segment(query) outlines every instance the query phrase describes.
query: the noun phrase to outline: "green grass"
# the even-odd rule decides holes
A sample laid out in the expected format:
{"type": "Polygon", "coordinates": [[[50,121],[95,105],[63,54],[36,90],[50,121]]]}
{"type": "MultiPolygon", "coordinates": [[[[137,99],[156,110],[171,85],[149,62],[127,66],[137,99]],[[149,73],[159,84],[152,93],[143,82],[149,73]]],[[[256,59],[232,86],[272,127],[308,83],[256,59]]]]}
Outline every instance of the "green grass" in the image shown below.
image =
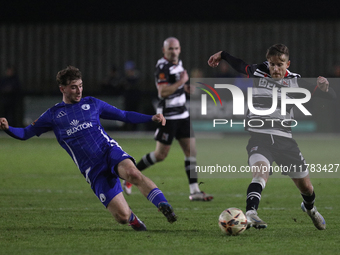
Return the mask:
{"type": "MultiPolygon", "coordinates": [[[[312,180],[316,193],[316,205],[327,221],[327,229],[321,232],[316,229],[307,215],[300,210],[301,198],[292,181],[287,178],[271,178],[263,194],[258,215],[268,223],[268,228],[264,230],[251,229],[236,237],[223,235],[217,224],[219,214],[226,208],[231,207],[245,208],[246,189],[251,178],[201,178],[201,189],[216,196],[212,202],[190,202],[188,198],[189,192],[186,176],[184,170],[184,157],[176,141],[166,160],[143,172],[155,182],[164,193],[173,206],[178,216],[178,221],[170,225],[161,213],[134,188],[131,196],[125,197],[134,212],[147,224],[148,232],[135,232],[130,227],[117,224],[107,210],[100,203],[68,155],[57,143],[55,139],[41,138],[33,138],[24,142],[0,136],[0,254],[234,254],[338,254],[340,247],[338,240],[340,233],[338,220],[340,216],[339,191],[340,178],[318,178],[312,180]]],[[[222,139],[198,139],[198,164],[206,164],[199,159],[204,159],[207,153],[213,152],[227,164],[241,165],[247,160],[245,148],[248,136],[227,136],[222,139]]],[[[340,137],[295,137],[307,161],[317,163],[340,163],[339,156],[340,137]]],[[[153,139],[130,139],[120,138],[113,135],[123,148],[138,160],[147,152],[152,151],[156,145],[153,139]]]]}

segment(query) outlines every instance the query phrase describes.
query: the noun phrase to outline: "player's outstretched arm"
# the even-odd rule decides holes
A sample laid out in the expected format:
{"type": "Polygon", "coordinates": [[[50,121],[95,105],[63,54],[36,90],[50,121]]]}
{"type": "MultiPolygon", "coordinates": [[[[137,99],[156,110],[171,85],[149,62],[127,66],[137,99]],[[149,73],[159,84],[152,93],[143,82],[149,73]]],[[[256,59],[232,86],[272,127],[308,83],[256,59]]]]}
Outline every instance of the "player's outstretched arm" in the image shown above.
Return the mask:
{"type": "Polygon", "coordinates": [[[220,51],[216,53],[211,56],[208,61],[208,65],[214,68],[218,66],[221,60],[221,55],[222,51],[220,51]]]}
{"type": "Polygon", "coordinates": [[[157,114],[152,116],[152,121],[160,123],[162,123],[163,126],[165,126],[166,122],[166,120],[163,115],[164,114],[159,113],[157,114]]]}
{"type": "Polygon", "coordinates": [[[217,67],[222,59],[226,61],[233,69],[240,73],[248,75],[247,70],[248,64],[242,60],[231,55],[225,51],[219,51],[210,57],[208,61],[209,66],[213,67],[217,67]]]}
{"type": "Polygon", "coordinates": [[[9,129],[9,125],[7,119],[5,118],[0,118],[0,129],[3,130],[8,130],[9,129]]]}
{"type": "Polygon", "coordinates": [[[31,126],[25,127],[27,128],[16,128],[9,126],[9,124],[6,118],[0,118],[0,130],[4,130],[7,134],[14,138],[21,140],[26,140],[34,136],[35,134],[32,129],[31,126]]]}
{"type": "Polygon", "coordinates": [[[299,83],[298,81],[299,87],[308,89],[311,93],[313,98],[314,97],[319,97],[321,98],[333,100],[337,98],[337,96],[335,92],[331,86],[330,86],[329,82],[325,77],[319,76],[317,79],[317,84],[315,87],[315,83],[312,83],[300,78],[299,83]]]}

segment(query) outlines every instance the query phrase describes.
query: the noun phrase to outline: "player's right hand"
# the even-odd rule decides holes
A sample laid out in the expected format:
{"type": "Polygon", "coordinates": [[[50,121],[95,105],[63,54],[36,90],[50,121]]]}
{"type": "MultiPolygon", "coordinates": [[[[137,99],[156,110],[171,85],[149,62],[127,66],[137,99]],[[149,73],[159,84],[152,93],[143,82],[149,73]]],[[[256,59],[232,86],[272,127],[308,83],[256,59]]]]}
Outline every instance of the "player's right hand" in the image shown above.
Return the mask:
{"type": "Polygon", "coordinates": [[[327,79],[325,77],[319,76],[317,79],[317,85],[319,88],[320,89],[325,92],[328,92],[329,87],[329,83],[327,79]]]}
{"type": "Polygon", "coordinates": [[[162,123],[162,126],[165,126],[166,122],[166,120],[164,116],[162,115],[164,114],[159,113],[157,114],[152,116],[152,121],[160,123],[162,123]]]}
{"type": "Polygon", "coordinates": [[[221,60],[221,55],[222,51],[220,51],[216,53],[210,57],[208,61],[208,65],[214,68],[218,66],[221,60]]]}
{"type": "Polygon", "coordinates": [[[184,71],[180,73],[180,79],[182,84],[186,83],[189,79],[189,77],[186,70],[184,70],[184,71]]]}
{"type": "Polygon", "coordinates": [[[6,118],[0,118],[0,129],[3,130],[8,130],[9,126],[8,122],[6,118]]]}

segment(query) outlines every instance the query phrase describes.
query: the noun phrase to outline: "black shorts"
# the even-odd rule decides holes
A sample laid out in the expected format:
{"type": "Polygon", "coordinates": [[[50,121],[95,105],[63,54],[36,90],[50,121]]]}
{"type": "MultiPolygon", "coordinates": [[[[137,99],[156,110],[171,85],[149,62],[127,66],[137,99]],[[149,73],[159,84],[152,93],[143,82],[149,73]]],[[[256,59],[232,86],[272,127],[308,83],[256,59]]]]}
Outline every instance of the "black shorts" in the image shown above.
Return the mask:
{"type": "Polygon", "coordinates": [[[248,142],[247,148],[248,156],[249,160],[250,156],[257,153],[262,155],[268,159],[271,166],[274,161],[278,166],[284,167],[285,171],[294,172],[305,172],[307,168],[305,160],[295,140],[294,139],[280,136],[250,132],[251,136],[248,142]]]}
{"type": "Polygon", "coordinates": [[[191,124],[190,117],[187,117],[189,118],[174,120],[166,120],[166,125],[164,126],[163,127],[160,123],[155,133],[155,140],[167,145],[171,145],[172,143],[173,138],[179,139],[184,138],[190,138],[194,137],[194,132],[191,124]]]}

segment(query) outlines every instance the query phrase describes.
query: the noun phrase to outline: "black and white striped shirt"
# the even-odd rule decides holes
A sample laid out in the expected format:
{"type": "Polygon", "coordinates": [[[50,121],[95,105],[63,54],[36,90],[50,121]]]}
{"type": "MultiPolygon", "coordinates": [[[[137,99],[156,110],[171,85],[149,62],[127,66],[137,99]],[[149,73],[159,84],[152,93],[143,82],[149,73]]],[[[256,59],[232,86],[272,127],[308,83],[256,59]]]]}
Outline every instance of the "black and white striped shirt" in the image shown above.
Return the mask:
{"type": "MultiPolygon", "coordinates": [[[[301,78],[300,74],[293,73],[287,70],[285,76],[282,80],[278,81],[271,78],[269,70],[269,63],[266,61],[260,64],[256,64],[248,65],[242,60],[232,56],[226,52],[222,52],[221,57],[225,60],[237,71],[244,74],[247,74],[249,78],[253,78],[253,94],[252,99],[254,108],[258,110],[266,110],[272,108],[273,98],[273,88],[277,88],[277,96],[278,98],[277,107],[274,112],[268,115],[260,115],[252,113],[248,108],[246,122],[246,130],[253,132],[276,135],[291,138],[291,121],[283,121],[286,120],[294,120],[293,105],[287,105],[285,115],[281,115],[281,88],[304,88],[310,91],[312,96],[314,96],[332,99],[336,97],[334,90],[330,87],[328,92],[321,91],[317,86],[312,84],[301,78]],[[249,126],[249,120],[253,124],[249,126]],[[268,119],[274,120],[276,121],[268,121],[268,119]],[[257,124],[255,120],[259,120],[257,124]]],[[[285,97],[292,99],[301,97],[301,93],[290,93],[285,97]]]]}
{"type": "MultiPolygon", "coordinates": [[[[157,107],[157,113],[162,113],[166,119],[172,119],[170,120],[179,119],[183,119],[189,117],[189,113],[185,105],[186,101],[186,97],[184,89],[184,84],[182,84],[174,93],[169,96],[165,98],[159,97],[160,100],[157,107]]],[[[166,58],[162,57],[156,64],[155,79],[156,86],[163,84],[170,85],[176,82],[180,79],[180,75],[184,70],[181,59],[178,64],[174,64],[168,61],[166,58]]]]}
{"type": "MultiPolygon", "coordinates": [[[[292,138],[291,129],[291,121],[285,121],[283,126],[281,121],[294,119],[294,114],[292,105],[287,105],[286,115],[281,115],[281,88],[299,88],[298,79],[302,77],[299,74],[293,73],[287,70],[284,79],[278,81],[274,80],[270,77],[268,61],[258,65],[249,65],[246,67],[246,71],[249,77],[255,78],[253,84],[253,96],[252,96],[254,108],[258,110],[266,110],[272,108],[273,98],[273,87],[278,89],[277,93],[278,101],[277,106],[274,112],[268,115],[257,115],[253,113],[248,109],[246,123],[248,124],[250,120],[258,119],[262,120],[260,127],[252,127],[248,125],[246,126],[246,130],[254,132],[269,134],[292,138]],[[268,119],[275,119],[275,121],[268,121],[268,119]]],[[[287,97],[293,100],[294,95],[288,93],[287,97]]]]}

